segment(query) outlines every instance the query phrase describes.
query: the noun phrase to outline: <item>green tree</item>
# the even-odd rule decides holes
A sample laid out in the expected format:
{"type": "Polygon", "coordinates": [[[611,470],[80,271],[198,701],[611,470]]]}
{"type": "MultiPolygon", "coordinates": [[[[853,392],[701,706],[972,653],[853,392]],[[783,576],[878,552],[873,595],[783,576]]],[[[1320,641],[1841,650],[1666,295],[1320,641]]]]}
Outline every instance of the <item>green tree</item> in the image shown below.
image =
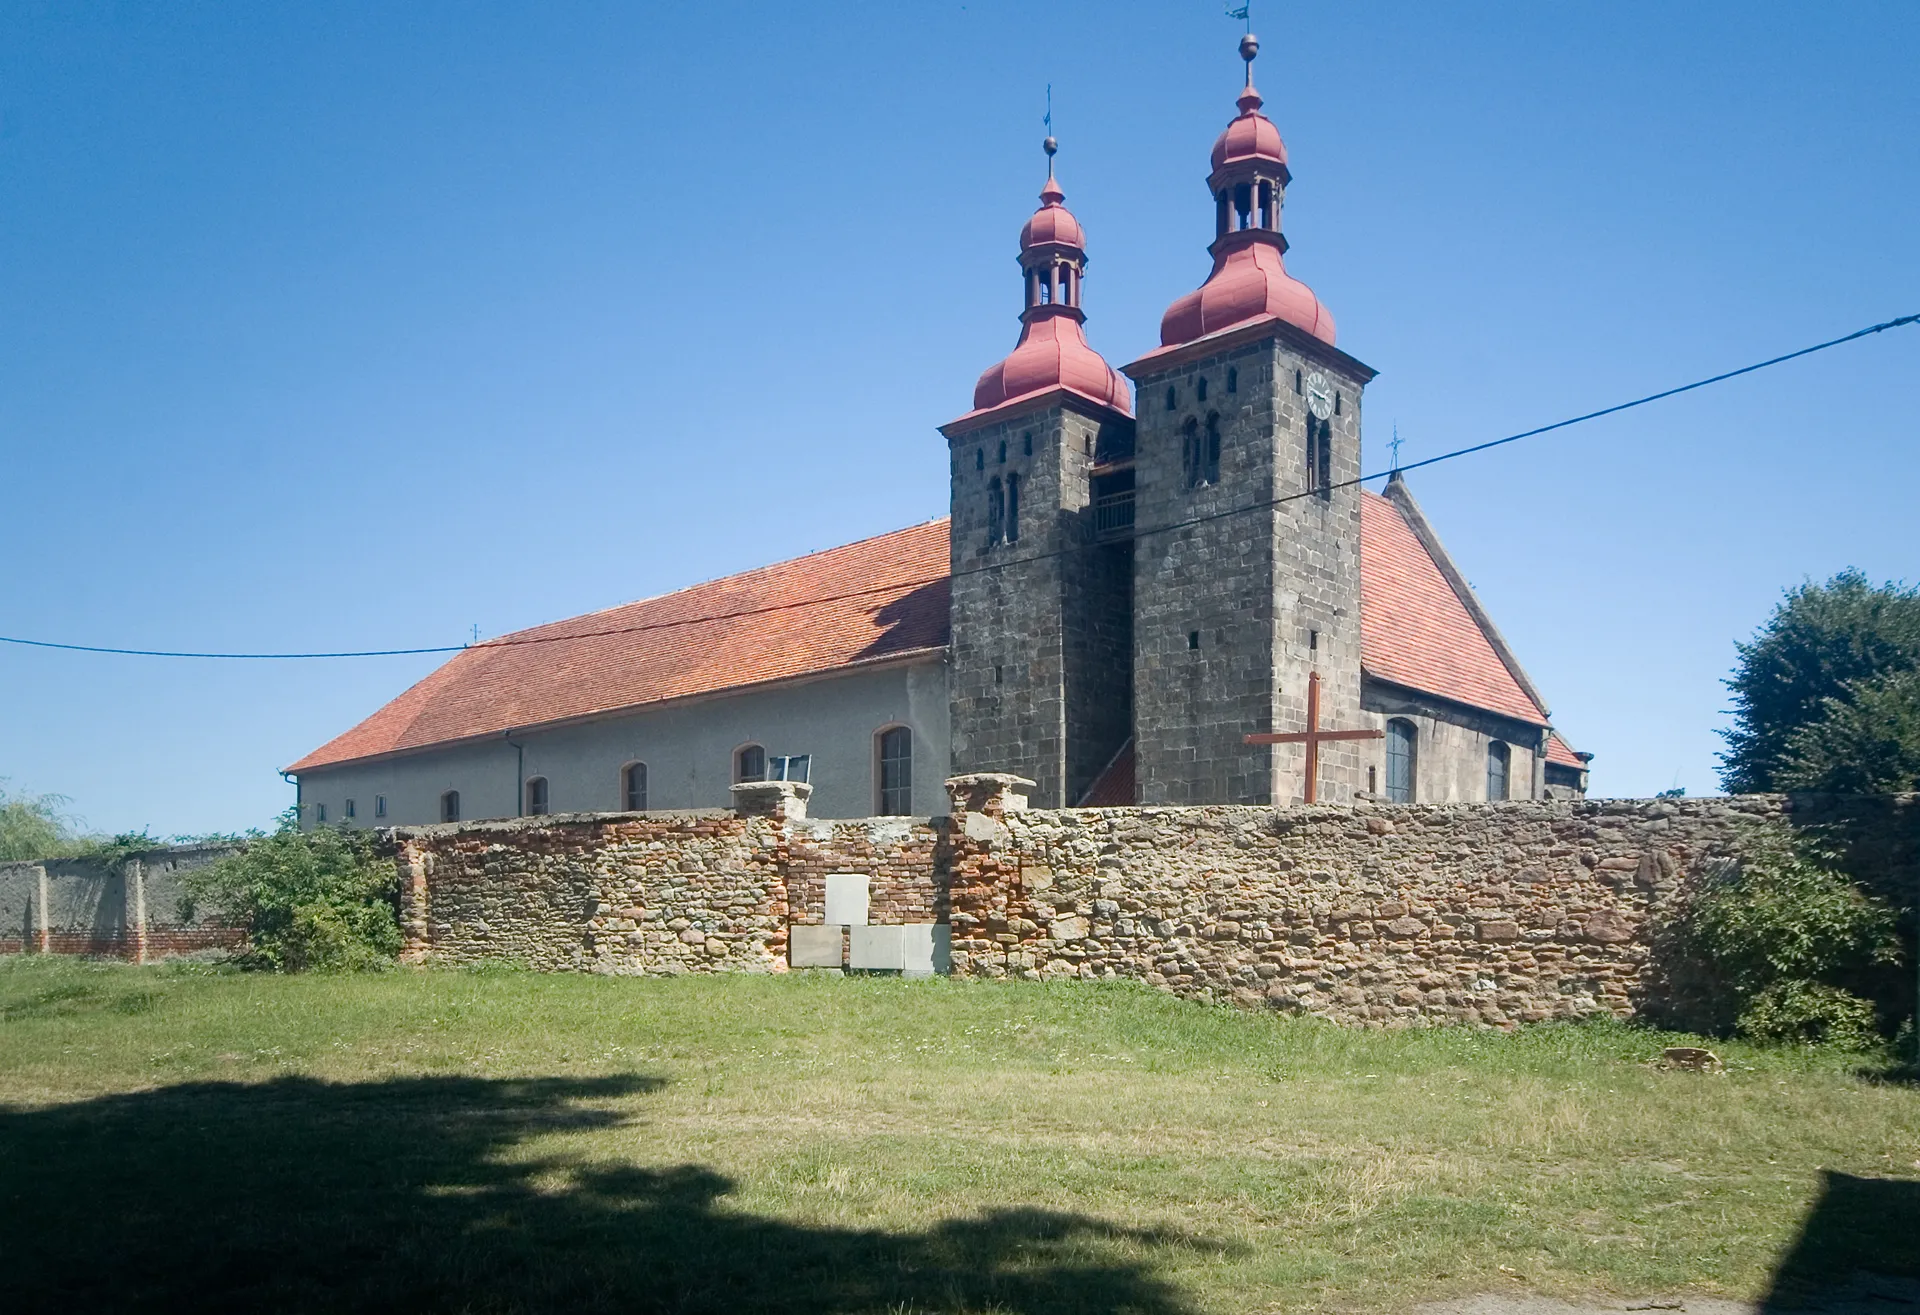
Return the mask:
{"type": "Polygon", "coordinates": [[[372,832],[328,829],[300,832],[295,809],[287,810],[273,835],[255,835],[238,854],[181,876],[190,899],[213,907],[248,930],[249,947],[240,957],[241,966],[279,971],[372,969],[390,966],[402,943],[397,918],[398,880],[393,861],[382,857],[372,832]]]}
{"type": "Polygon", "coordinates": [[[1811,788],[1870,794],[1913,787],[1914,775],[1900,768],[1920,754],[1920,739],[1907,738],[1872,755],[1879,768],[1839,770],[1846,757],[1846,737],[1875,717],[1885,733],[1915,725],[1912,684],[1895,678],[1920,669],[1920,591],[1891,583],[1873,587],[1861,572],[1849,569],[1823,584],[1808,582],[1790,591],[1752,640],[1738,645],[1738,660],[1728,685],[1733,695],[1735,727],[1723,732],[1728,747],[1721,755],[1723,786],[1732,793],[1811,788]]]}
{"type": "Polygon", "coordinates": [[[69,818],[62,810],[68,801],[64,796],[49,794],[31,795],[27,794],[9,795],[4,786],[5,778],[0,778],[0,861],[41,859],[62,856],[72,851],[78,842],[69,818]]]}
{"type": "Polygon", "coordinates": [[[1845,696],[1825,699],[1820,717],[1796,729],[1788,738],[1777,778],[1784,788],[1851,794],[1881,794],[1920,790],[1920,670],[1904,670],[1848,683],[1845,696]]]}

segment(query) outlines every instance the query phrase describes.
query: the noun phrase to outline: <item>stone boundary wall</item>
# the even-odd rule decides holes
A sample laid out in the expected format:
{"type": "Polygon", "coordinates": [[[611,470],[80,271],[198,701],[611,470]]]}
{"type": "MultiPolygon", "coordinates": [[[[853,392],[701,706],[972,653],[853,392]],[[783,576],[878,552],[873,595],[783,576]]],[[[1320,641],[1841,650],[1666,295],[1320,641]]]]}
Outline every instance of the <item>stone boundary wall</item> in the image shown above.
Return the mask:
{"type": "Polygon", "coordinates": [[[980,774],[948,782],[953,806],[947,818],[808,822],[804,787],[772,782],[736,788],[736,810],[694,814],[588,814],[396,830],[410,958],[514,959],[542,968],[628,973],[786,970],[788,927],[823,922],[826,875],[845,872],[869,877],[873,924],[950,923],[954,974],[1045,979],[1133,978],[1179,994],[1373,1024],[1450,1021],[1497,1025],[1583,1015],[1661,1013],[1658,935],[1686,882],[1747,851],[1760,830],[1846,822],[1854,849],[1880,863],[1870,881],[1901,904],[1912,902],[1920,843],[1920,800],[1826,801],[1760,796],[1688,800],[1550,800],[1484,804],[1027,810],[1019,778],[980,774]]]}
{"type": "Polygon", "coordinates": [[[231,845],[171,845],[108,859],[93,857],[0,863],[0,953],[47,953],[122,958],[137,962],[232,947],[244,940],[244,933],[201,911],[184,918],[180,874],[236,852],[231,845]]]}

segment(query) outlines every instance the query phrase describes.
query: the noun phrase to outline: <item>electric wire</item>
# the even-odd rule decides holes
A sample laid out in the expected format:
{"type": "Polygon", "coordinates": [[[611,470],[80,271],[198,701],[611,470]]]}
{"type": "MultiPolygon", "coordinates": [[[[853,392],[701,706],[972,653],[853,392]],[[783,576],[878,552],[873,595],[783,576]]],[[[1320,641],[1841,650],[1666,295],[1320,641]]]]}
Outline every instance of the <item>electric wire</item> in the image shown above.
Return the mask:
{"type": "MultiPolygon", "coordinates": [[[[219,660],[307,660],[429,655],[565,642],[677,628],[803,609],[901,591],[1067,555],[1098,546],[1087,542],[925,577],[913,578],[802,600],[612,628],[553,635],[524,634],[460,645],[365,650],[267,653],[175,651],[87,645],[1,636],[0,643],[36,648],[123,656],[219,660]]],[[[1626,411],[1743,376],[1892,329],[1920,324],[1920,313],[1885,321],[1805,348],[1577,416],[1366,475],[1135,531],[1128,537],[1138,539],[1263,510],[1472,455],[1626,411]]]]}

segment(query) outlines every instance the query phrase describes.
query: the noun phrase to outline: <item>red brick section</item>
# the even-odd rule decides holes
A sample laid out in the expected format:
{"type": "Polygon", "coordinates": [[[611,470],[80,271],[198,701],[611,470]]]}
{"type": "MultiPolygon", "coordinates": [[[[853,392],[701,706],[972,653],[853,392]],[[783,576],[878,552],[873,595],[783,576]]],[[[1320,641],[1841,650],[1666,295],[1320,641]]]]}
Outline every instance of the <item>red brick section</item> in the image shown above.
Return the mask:
{"type": "Polygon", "coordinates": [[[845,668],[855,664],[945,646],[948,638],[949,535],[943,519],[635,603],[523,631],[463,652],[357,726],[287,768],[293,772],[547,723],[845,668]],[[817,602],[858,591],[859,597],[817,602]],[[510,643],[530,638],[560,642],[510,643]]]}
{"type": "MultiPolygon", "coordinates": [[[[294,772],[725,690],[842,670],[858,663],[940,648],[949,643],[949,529],[945,518],[662,596],[516,633],[463,652],[363,722],[286,769],[294,772]],[[533,638],[560,642],[508,643],[533,638]]],[[[1545,713],[1524,693],[1398,511],[1383,496],[1362,494],[1362,660],[1372,677],[1543,725],[1545,713]]],[[[1549,761],[1582,766],[1557,736],[1549,761]]],[[[1113,772],[1114,792],[1131,771],[1131,759],[1113,772]]],[[[1132,803],[1131,797],[1103,790],[1100,803],[1132,803]]]]}
{"type": "Polygon", "coordinates": [[[1392,502],[1377,494],[1361,494],[1362,662],[1365,672],[1373,677],[1539,725],[1546,724],[1545,712],[1526,695],[1392,502]]]}

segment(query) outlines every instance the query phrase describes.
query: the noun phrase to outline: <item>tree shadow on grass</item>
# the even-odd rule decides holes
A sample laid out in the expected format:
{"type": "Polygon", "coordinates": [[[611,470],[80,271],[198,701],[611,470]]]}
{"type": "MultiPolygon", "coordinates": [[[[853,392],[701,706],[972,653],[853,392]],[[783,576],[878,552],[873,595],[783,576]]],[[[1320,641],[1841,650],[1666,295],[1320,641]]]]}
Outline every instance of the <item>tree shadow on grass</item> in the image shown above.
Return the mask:
{"type": "Polygon", "coordinates": [[[1920,1181],[1858,1177],[1829,1171],[1824,1174],[1821,1191],[1809,1210],[1798,1238],[1777,1266],[1762,1311],[1785,1311],[1854,1296],[1870,1307],[1877,1296],[1889,1311],[1920,1300],[1920,1284],[1909,1282],[1886,1284],[1886,1278],[1920,1279],[1920,1181]]]}
{"type": "Polygon", "coordinates": [[[516,1143],[547,1132],[607,1129],[627,1117],[607,1103],[660,1088],[659,1079],[636,1077],[512,1080],[425,1076],[345,1085],[295,1077],[257,1085],[195,1083],[41,1109],[0,1109],[0,1306],[12,1311],[206,1309],[477,1311],[868,1312],[918,1311],[1097,1312],[1180,1315],[1188,1305],[1155,1271],[1171,1252],[1204,1243],[1122,1228],[1085,1216],[1036,1211],[990,1211],[914,1233],[808,1226],[727,1209],[728,1178],[696,1165],[654,1170],[595,1163],[590,1143],[540,1161],[515,1152],[516,1143]]]}

